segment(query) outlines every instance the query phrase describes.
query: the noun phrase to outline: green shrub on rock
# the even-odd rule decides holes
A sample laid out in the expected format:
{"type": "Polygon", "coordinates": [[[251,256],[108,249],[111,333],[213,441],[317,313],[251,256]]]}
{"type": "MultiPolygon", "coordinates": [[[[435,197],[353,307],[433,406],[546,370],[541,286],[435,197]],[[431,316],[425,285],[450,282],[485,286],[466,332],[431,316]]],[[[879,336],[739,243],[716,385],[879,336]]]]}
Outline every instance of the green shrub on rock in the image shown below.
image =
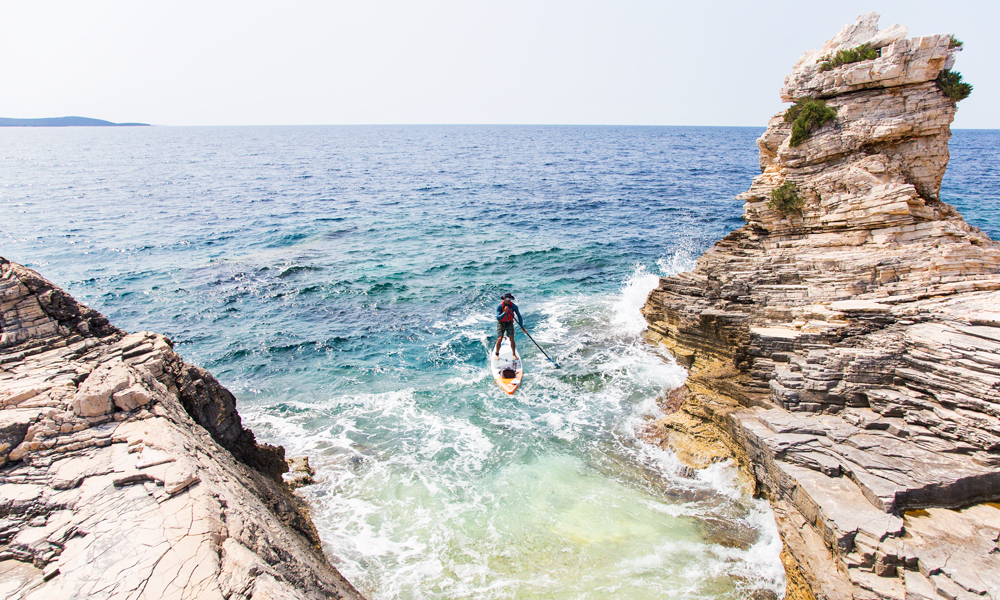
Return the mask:
{"type": "Polygon", "coordinates": [[[938,86],[952,101],[957,102],[962,100],[968,97],[973,89],[972,85],[962,81],[962,74],[945,69],[940,72],[936,82],[938,86]]]}
{"type": "Polygon", "coordinates": [[[799,195],[797,186],[789,180],[772,190],[770,199],[767,203],[768,208],[775,210],[783,214],[788,214],[794,212],[800,212],[805,203],[804,199],[799,195]]]}
{"type": "Polygon", "coordinates": [[[863,44],[855,48],[844,50],[840,50],[832,56],[827,56],[820,59],[822,63],[819,69],[820,72],[828,71],[840,66],[846,64],[875,59],[881,56],[881,49],[872,48],[867,44],[863,44]]]}
{"type": "Polygon", "coordinates": [[[827,106],[825,102],[819,99],[812,98],[797,101],[795,105],[786,110],[784,117],[784,122],[792,124],[792,135],[789,143],[792,147],[796,146],[809,137],[810,133],[830,121],[836,119],[838,113],[833,109],[827,106]]]}
{"type": "Polygon", "coordinates": [[[952,34],[949,45],[949,49],[956,49],[961,50],[964,45],[962,41],[958,39],[952,34]]]}

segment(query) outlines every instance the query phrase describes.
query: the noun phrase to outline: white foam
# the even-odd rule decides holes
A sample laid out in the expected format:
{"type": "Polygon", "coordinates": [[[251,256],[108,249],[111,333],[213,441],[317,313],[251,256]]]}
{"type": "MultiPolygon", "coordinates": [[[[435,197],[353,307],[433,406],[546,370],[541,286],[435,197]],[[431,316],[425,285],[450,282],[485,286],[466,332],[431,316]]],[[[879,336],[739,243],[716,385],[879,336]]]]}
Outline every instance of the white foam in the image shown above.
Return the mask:
{"type": "Polygon", "coordinates": [[[770,505],[764,499],[752,499],[753,507],[747,518],[748,524],[760,533],[757,542],[741,556],[741,561],[734,570],[735,574],[749,580],[760,582],[775,592],[779,598],[784,596],[786,587],[785,572],[780,557],[783,545],[770,505]]]}
{"type": "Polygon", "coordinates": [[[464,318],[453,325],[460,328],[482,325],[481,324],[494,321],[495,319],[492,315],[488,315],[480,312],[473,312],[464,318]]]}
{"type": "Polygon", "coordinates": [[[744,498],[746,494],[740,484],[740,477],[735,465],[729,460],[717,462],[704,469],[700,469],[696,473],[697,480],[706,484],[714,491],[735,501],[744,498]]]}
{"type": "Polygon", "coordinates": [[[649,347],[644,344],[631,344],[612,353],[598,368],[602,373],[609,374],[618,373],[622,376],[627,378],[635,385],[656,390],[671,389],[677,387],[683,383],[687,374],[686,370],[678,365],[670,358],[666,359],[649,351],[649,347]]]}
{"type": "Polygon", "coordinates": [[[703,510],[699,507],[690,503],[677,504],[650,500],[644,503],[649,510],[674,517],[687,517],[698,516],[703,510]]]}
{"type": "Polygon", "coordinates": [[[465,315],[434,320],[430,325],[433,329],[440,330],[463,330],[463,334],[468,335],[472,329],[476,330],[481,329],[484,323],[490,323],[494,321],[493,316],[484,311],[472,311],[465,315]]]}
{"type": "Polygon", "coordinates": [[[649,293],[659,285],[659,276],[649,272],[645,265],[639,264],[634,267],[633,273],[625,281],[620,291],[619,298],[612,306],[614,314],[611,323],[624,333],[631,335],[637,335],[646,329],[647,323],[640,310],[645,303],[649,293]]]}
{"type": "MultiPolygon", "coordinates": [[[[678,474],[686,471],[685,465],[678,459],[675,453],[668,449],[662,449],[651,444],[647,443],[637,436],[634,426],[627,431],[634,437],[632,439],[640,443],[638,460],[645,464],[652,465],[655,469],[669,478],[674,478],[678,474]]],[[[635,424],[633,420],[630,424],[635,424]]]]}
{"type": "Polygon", "coordinates": [[[459,373],[445,380],[443,384],[447,386],[464,387],[470,387],[486,379],[489,371],[479,365],[469,365],[457,363],[457,370],[459,373]]]}
{"type": "Polygon", "coordinates": [[[573,312],[576,303],[569,299],[565,299],[557,301],[548,301],[541,305],[540,311],[545,315],[545,320],[536,327],[532,334],[536,341],[543,343],[555,343],[564,339],[570,330],[563,322],[567,316],[573,312]]]}

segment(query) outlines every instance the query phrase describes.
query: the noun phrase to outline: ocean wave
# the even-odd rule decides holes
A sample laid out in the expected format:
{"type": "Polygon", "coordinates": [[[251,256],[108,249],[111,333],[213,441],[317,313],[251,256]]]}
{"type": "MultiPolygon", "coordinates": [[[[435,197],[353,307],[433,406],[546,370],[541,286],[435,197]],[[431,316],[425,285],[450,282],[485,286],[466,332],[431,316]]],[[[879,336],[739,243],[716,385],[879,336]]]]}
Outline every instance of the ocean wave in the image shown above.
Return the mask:
{"type": "Polygon", "coordinates": [[[629,335],[637,335],[646,329],[646,322],[640,311],[650,293],[659,283],[659,277],[649,272],[645,264],[637,264],[624,283],[619,298],[613,306],[614,315],[612,319],[612,323],[621,327],[622,331],[629,335]]]}
{"type": "Polygon", "coordinates": [[[286,278],[300,273],[317,272],[324,270],[320,267],[311,265],[292,265],[294,266],[284,267],[277,276],[279,278],[286,278]]]}

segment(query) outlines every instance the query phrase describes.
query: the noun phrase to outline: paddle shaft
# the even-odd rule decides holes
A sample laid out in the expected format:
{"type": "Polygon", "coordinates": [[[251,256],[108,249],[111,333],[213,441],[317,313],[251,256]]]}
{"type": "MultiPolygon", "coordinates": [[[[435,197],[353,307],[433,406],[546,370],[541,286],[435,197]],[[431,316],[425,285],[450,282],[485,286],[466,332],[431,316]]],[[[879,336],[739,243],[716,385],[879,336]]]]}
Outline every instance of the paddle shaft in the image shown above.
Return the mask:
{"type": "Polygon", "coordinates": [[[551,362],[557,367],[555,368],[562,368],[553,360],[531,336],[526,330],[523,326],[521,328],[522,330],[543,354],[551,362]]]}

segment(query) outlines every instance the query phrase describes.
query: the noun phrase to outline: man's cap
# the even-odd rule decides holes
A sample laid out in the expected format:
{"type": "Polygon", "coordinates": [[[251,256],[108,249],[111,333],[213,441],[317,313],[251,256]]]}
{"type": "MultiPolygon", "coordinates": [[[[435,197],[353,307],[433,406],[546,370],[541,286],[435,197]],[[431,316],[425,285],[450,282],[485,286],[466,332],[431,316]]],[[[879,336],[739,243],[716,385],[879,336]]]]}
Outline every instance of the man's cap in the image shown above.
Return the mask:
{"type": "Polygon", "coordinates": [[[514,296],[511,293],[507,292],[506,294],[505,292],[501,298],[502,300],[509,299],[514,300],[514,296]]]}

